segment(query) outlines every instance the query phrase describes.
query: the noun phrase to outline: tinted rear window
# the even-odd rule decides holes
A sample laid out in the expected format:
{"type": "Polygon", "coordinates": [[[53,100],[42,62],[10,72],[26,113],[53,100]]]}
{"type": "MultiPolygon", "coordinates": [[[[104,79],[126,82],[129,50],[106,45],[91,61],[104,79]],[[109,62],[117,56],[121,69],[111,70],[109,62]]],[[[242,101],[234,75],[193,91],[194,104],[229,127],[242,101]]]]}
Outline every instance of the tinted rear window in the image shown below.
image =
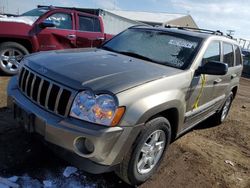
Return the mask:
{"type": "Polygon", "coordinates": [[[240,50],[238,46],[235,46],[235,51],[236,61],[236,65],[241,65],[242,63],[242,58],[240,50]]]}
{"type": "Polygon", "coordinates": [[[100,32],[101,31],[99,19],[93,17],[79,16],[79,30],[82,31],[96,32],[100,32]]]}

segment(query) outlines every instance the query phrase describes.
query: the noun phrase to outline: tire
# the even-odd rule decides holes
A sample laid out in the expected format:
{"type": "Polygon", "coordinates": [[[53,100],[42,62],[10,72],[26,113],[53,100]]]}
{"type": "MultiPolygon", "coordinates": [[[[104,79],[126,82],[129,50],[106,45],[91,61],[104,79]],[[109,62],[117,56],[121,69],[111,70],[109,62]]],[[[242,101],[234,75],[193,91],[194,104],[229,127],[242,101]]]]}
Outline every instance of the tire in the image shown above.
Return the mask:
{"type": "Polygon", "coordinates": [[[223,106],[220,111],[215,114],[214,116],[214,120],[217,125],[218,125],[225,121],[226,118],[230,110],[232,102],[234,97],[232,92],[231,91],[227,98],[223,105],[223,106]]]}
{"type": "Polygon", "coordinates": [[[18,43],[14,42],[5,42],[0,44],[0,72],[4,73],[6,75],[14,75],[18,73],[20,66],[20,62],[25,55],[29,54],[29,51],[22,45],[18,43]]]}
{"type": "Polygon", "coordinates": [[[166,118],[162,117],[158,117],[153,119],[146,123],[144,128],[139,136],[136,140],[133,146],[128,153],[124,158],[118,169],[114,172],[124,181],[129,184],[134,186],[139,185],[143,183],[149,179],[154,173],[157,169],[171,140],[171,127],[169,122],[166,118]],[[151,138],[156,138],[157,142],[153,144],[153,139],[151,138]],[[151,150],[154,144],[155,151],[151,150]],[[151,161],[153,155],[154,161],[151,161]],[[152,166],[148,165],[152,163],[152,166]],[[158,140],[157,137],[158,134],[158,140]]]}

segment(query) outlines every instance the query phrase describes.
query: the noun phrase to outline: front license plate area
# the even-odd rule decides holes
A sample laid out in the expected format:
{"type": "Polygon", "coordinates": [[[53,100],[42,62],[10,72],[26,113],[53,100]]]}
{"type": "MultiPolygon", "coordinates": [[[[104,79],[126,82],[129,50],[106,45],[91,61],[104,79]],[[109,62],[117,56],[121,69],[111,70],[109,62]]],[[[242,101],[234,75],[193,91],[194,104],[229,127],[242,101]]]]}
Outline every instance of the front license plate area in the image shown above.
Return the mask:
{"type": "Polygon", "coordinates": [[[27,112],[15,104],[14,107],[14,118],[19,124],[25,128],[25,130],[31,133],[34,132],[34,124],[35,118],[34,114],[27,112]]]}

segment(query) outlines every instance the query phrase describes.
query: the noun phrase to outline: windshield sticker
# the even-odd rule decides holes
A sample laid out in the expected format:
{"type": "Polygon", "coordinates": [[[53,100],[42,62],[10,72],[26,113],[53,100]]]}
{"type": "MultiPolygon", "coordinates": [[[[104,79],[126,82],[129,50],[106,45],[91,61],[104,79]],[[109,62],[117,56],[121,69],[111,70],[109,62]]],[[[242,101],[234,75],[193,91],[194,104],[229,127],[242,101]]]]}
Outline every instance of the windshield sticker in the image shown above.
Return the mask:
{"type": "Polygon", "coordinates": [[[170,40],[168,43],[172,45],[173,45],[186,48],[191,48],[195,46],[195,44],[191,42],[180,40],[170,40]]]}

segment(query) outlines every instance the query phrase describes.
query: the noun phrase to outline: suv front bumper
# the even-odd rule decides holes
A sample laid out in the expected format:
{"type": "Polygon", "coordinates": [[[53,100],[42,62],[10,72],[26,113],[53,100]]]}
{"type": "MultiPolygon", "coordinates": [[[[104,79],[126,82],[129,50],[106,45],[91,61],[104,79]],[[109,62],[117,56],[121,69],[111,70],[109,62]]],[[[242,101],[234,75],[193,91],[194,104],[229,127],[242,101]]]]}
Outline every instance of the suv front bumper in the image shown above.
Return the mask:
{"type": "Polygon", "coordinates": [[[10,81],[8,87],[8,107],[13,109],[14,117],[25,126],[25,128],[31,132],[39,133],[43,137],[45,141],[60,147],[54,147],[66,160],[88,172],[93,173],[101,173],[112,170],[112,167],[115,166],[121,162],[124,156],[132,146],[133,143],[139,133],[142,126],[138,125],[137,126],[119,127],[107,127],[98,125],[91,123],[69,118],[62,117],[47,111],[32,102],[21,93],[17,85],[17,78],[15,75],[10,81]],[[86,151],[86,145],[91,147],[91,152],[86,151]]]}

